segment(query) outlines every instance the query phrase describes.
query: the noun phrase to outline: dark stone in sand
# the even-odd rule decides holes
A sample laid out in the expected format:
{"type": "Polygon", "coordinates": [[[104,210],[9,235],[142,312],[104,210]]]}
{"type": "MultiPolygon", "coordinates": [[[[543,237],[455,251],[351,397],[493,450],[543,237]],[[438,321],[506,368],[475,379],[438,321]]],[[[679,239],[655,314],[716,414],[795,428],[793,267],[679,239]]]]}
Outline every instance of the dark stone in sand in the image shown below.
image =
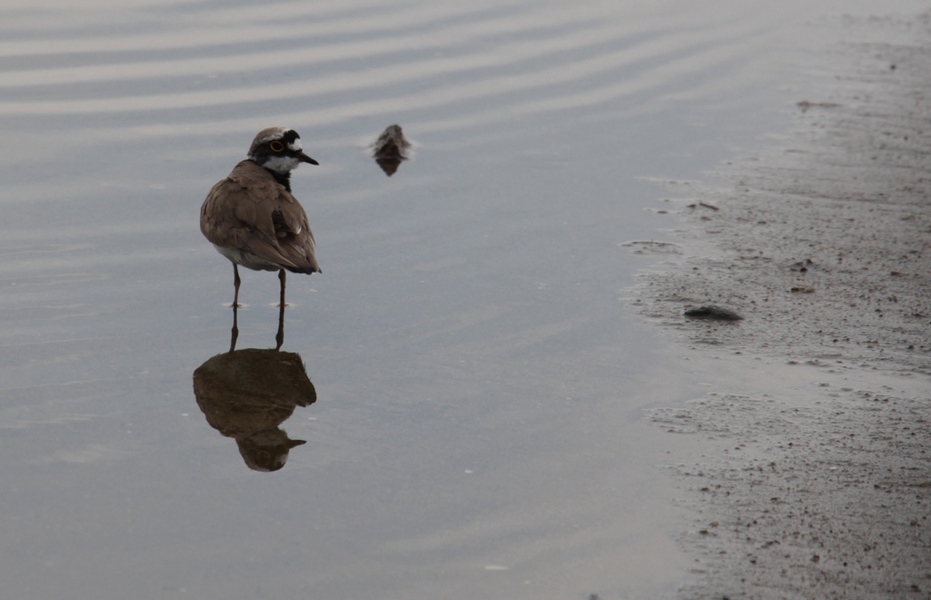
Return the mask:
{"type": "Polygon", "coordinates": [[[699,319],[727,321],[738,321],[744,318],[732,310],[712,305],[708,305],[697,308],[689,309],[684,312],[685,316],[690,318],[699,319]]]}

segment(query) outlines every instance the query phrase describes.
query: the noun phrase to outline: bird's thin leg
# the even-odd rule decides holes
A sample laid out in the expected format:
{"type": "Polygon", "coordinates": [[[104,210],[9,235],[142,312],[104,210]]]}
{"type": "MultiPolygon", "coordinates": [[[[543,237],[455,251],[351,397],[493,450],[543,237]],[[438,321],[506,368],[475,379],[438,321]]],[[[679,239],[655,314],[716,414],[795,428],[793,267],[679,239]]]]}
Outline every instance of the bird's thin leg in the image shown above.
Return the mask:
{"type": "Polygon", "coordinates": [[[235,349],[236,342],[238,338],[238,333],[237,309],[237,305],[234,303],[232,307],[233,315],[233,324],[231,332],[231,339],[230,352],[233,352],[235,349]]]}
{"type": "Polygon", "coordinates": [[[280,350],[283,344],[284,338],[284,318],[285,308],[283,304],[279,310],[279,316],[278,329],[276,335],[276,350],[280,350]]]}
{"type": "Polygon", "coordinates": [[[279,350],[283,344],[284,338],[284,321],[285,305],[285,293],[286,273],[284,269],[279,269],[279,277],[281,285],[280,294],[279,317],[278,330],[276,334],[276,350],[279,350]]]}
{"type": "Polygon", "coordinates": [[[239,290],[241,281],[238,271],[238,267],[236,263],[233,263],[234,271],[234,298],[233,305],[234,309],[239,306],[238,299],[239,290]]]}
{"type": "Polygon", "coordinates": [[[286,272],[283,268],[279,270],[280,290],[280,306],[283,308],[285,305],[285,299],[286,277],[286,272]]]}

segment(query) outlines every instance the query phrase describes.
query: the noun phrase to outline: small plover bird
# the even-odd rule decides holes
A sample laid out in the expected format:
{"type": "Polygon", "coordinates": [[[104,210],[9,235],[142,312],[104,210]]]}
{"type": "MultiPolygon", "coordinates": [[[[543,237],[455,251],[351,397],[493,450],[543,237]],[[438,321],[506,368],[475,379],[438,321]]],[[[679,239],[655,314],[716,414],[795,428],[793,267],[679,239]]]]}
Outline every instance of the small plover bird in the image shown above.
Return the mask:
{"type": "Polygon", "coordinates": [[[321,271],[315,258],[315,243],[305,212],[291,192],[290,173],[302,162],[317,165],[317,161],[305,154],[297,131],[282,127],[270,127],[259,132],[250,146],[247,159],[238,163],[227,177],[213,186],[202,205],[200,220],[201,231],[220,253],[234,263],[234,310],[238,305],[240,281],[238,265],[254,270],[278,271],[280,283],[280,305],[283,311],[285,304],[286,271],[309,274],[321,271]]]}

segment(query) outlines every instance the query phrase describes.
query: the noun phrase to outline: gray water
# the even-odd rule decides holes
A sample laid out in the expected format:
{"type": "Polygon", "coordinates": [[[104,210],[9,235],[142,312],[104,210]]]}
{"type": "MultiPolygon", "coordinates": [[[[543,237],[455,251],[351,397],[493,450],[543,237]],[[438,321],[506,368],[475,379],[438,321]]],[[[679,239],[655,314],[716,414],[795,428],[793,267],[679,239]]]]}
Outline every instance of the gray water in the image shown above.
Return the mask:
{"type": "MultiPolygon", "coordinates": [[[[0,9],[0,410],[0,575],[4,598],[585,598],[668,598],[688,574],[689,562],[673,541],[682,524],[662,469],[664,438],[644,423],[643,410],[687,398],[695,383],[666,369],[667,343],[624,304],[624,290],[650,261],[627,250],[625,242],[666,237],[660,181],[686,180],[789,126],[792,102],[804,99],[805,83],[825,74],[806,70],[805,54],[819,48],[818,19],[838,12],[884,10],[888,2],[781,3],[769,8],[731,0],[653,2],[390,2],[53,2],[13,0],[0,9]],[[323,274],[290,277],[283,350],[300,356],[316,392],[299,405],[255,400],[247,407],[272,435],[307,442],[290,449],[283,469],[262,473],[232,431],[248,429],[233,385],[208,404],[194,399],[193,372],[230,348],[232,268],[198,232],[198,210],[207,190],[242,158],[255,132],[271,124],[294,127],[319,165],[297,170],[292,187],[310,215],[323,274]],[[413,156],[389,179],[370,158],[368,145],[393,122],[414,142],[413,156]]],[[[278,281],[272,273],[243,272],[237,349],[275,347],[278,281]]]]}

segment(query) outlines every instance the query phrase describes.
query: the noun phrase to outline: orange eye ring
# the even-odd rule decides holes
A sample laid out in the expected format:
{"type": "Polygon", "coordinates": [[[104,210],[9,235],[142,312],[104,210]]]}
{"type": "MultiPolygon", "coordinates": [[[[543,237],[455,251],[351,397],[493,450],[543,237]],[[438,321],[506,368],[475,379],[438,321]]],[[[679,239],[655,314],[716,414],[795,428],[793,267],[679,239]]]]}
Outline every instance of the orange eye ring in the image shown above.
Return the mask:
{"type": "Polygon", "coordinates": [[[271,141],[269,144],[269,148],[274,152],[281,152],[284,150],[284,146],[280,141],[274,140],[276,141],[271,141]]]}

